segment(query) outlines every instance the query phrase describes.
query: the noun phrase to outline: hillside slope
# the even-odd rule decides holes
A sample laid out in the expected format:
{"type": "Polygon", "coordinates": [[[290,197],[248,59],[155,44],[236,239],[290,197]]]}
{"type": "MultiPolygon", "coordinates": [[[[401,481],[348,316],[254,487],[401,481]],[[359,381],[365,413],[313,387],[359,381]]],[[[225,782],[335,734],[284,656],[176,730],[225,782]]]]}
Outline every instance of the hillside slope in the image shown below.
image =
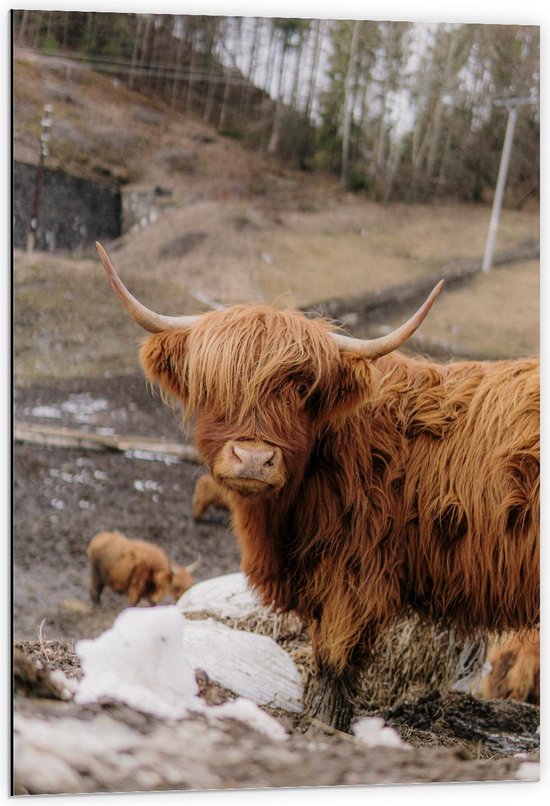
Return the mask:
{"type": "MultiPolygon", "coordinates": [[[[373,292],[435,271],[453,259],[482,257],[491,210],[485,207],[453,203],[430,206],[381,205],[343,191],[336,177],[295,171],[244,148],[238,141],[218,134],[213,128],[130,90],[119,81],[94,72],[86,63],[16,49],[14,77],[14,155],[17,160],[35,161],[43,103],[53,104],[53,122],[48,166],[109,183],[122,182],[126,193],[152,192],[157,188],[156,207],[146,222],[107,246],[122,276],[134,290],[147,287],[146,304],[173,313],[184,310],[196,296],[227,303],[256,299],[281,299],[303,307],[342,294],[373,292]]],[[[538,348],[538,261],[531,261],[505,276],[500,270],[478,280],[474,297],[480,306],[497,298],[506,316],[491,326],[488,349],[478,343],[480,332],[486,329],[486,318],[462,300],[457,309],[448,293],[448,310],[435,327],[440,338],[456,337],[454,316],[461,315],[460,333],[474,332],[477,351],[492,356],[529,353],[538,348]]],[[[506,249],[539,236],[538,212],[504,210],[498,234],[496,249],[506,249]]],[[[38,265],[46,256],[16,254],[16,267],[38,265]]],[[[85,256],[97,263],[94,249],[85,256]]],[[[67,271],[76,263],[70,258],[67,271]]]]}

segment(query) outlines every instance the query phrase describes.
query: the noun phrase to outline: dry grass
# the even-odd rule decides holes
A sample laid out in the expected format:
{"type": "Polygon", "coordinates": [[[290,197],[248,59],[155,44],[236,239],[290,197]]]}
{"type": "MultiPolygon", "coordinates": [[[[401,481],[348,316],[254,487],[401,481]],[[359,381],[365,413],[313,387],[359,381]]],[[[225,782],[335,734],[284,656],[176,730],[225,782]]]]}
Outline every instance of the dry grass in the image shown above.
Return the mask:
{"type": "Polygon", "coordinates": [[[539,261],[528,261],[500,267],[487,274],[480,274],[473,278],[464,286],[441,295],[422,327],[422,334],[427,338],[446,339],[458,344],[470,355],[490,359],[498,359],[531,355],[539,353],[539,261]]]}
{"type": "MultiPolygon", "coordinates": [[[[208,200],[188,207],[169,210],[148,228],[124,237],[114,253],[117,267],[129,279],[135,271],[159,279],[169,278],[191,292],[203,292],[226,304],[261,299],[272,301],[283,296],[291,305],[306,306],[348,293],[372,293],[379,289],[413,280],[442,268],[453,259],[481,258],[489,213],[488,209],[474,210],[464,204],[439,209],[435,219],[431,208],[421,207],[404,211],[401,206],[385,207],[356,198],[345,205],[346,215],[334,220],[329,212],[278,214],[275,224],[255,199],[230,201],[208,200]],[[166,246],[184,233],[202,232],[205,238],[198,247],[180,256],[166,255],[166,246]]],[[[538,220],[535,214],[506,211],[497,247],[503,249],[538,235],[538,220]]],[[[533,292],[532,307],[538,308],[538,291],[530,285],[525,294],[533,292]]],[[[532,262],[533,274],[539,266],[532,262]]]]}
{"type": "Polygon", "coordinates": [[[108,174],[140,186],[163,185],[175,191],[176,199],[201,190],[201,178],[208,176],[214,184],[220,179],[218,192],[234,189],[235,182],[246,180],[255,170],[258,160],[248,160],[246,153],[237,143],[225,138],[219,139],[208,126],[173,111],[164,103],[132,91],[121,81],[92,71],[84,61],[74,65],[62,59],[51,60],[16,49],[14,76],[14,156],[17,160],[36,161],[38,154],[38,139],[44,103],[50,103],[53,107],[48,167],[72,171],[79,175],[100,178],[108,174]],[[199,168],[192,178],[186,170],[180,175],[166,161],[153,156],[174,148],[186,151],[199,168]]]}
{"type": "MultiPolygon", "coordinates": [[[[143,333],[128,317],[121,315],[120,306],[111,291],[98,260],[43,253],[27,253],[16,249],[14,257],[14,373],[16,386],[72,378],[96,377],[113,373],[136,373],[137,355],[143,333]]],[[[176,295],[181,307],[193,311],[204,308],[169,281],[160,284],[155,280],[137,277],[132,285],[136,293],[161,308],[168,308],[176,295]]]]}
{"type": "MultiPolygon", "coordinates": [[[[408,207],[401,205],[383,206],[359,200],[345,205],[345,215],[335,219],[329,209],[317,214],[289,216],[285,230],[266,229],[256,235],[256,253],[266,252],[273,257],[269,268],[260,265],[259,271],[266,298],[273,297],[289,289],[296,304],[303,305],[351,293],[369,293],[381,288],[414,280],[424,274],[433,272],[452,260],[482,258],[490,214],[489,209],[457,204],[408,207]]],[[[497,249],[506,249],[530,238],[538,238],[538,220],[536,214],[505,210],[499,232],[497,249]]]]}
{"type": "MultiPolygon", "coordinates": [[[[361,709],[367,711],[387,707],[404,698],[415,698],[437,690],[448,691],[458,680],[473,686],[479,678],[487,652],[487,640],[483,637],[461,641],[454,633],[420,621],[412,612],[409,618],[403,618],[390,627],[379,638],[373,650],[371,662],[361,677],[361,709]]],[[[290,654],[301,674],[306,691],[315,680],[315,668],[311,644],[305,627],[294,613],[278,614],[260,607],[254,614],[241,618],[233,618],[214,616],[216,620],[232,628],[270,637],[290,654]]],[[[191,620],[200,620],[212,615],[206,611],[184,615],[191,620]]]]}
{"type": "Polygon", "coordinates": [[[82,675],[79,659],[75,652],[74,642],[70,640],[45,640],[41,639],[34,641],[15,640],[13,644],[13,648],[22,652],[39,668],[51,671],[58,669],[62,671],[69,677],[80,679],[82,675]]]}

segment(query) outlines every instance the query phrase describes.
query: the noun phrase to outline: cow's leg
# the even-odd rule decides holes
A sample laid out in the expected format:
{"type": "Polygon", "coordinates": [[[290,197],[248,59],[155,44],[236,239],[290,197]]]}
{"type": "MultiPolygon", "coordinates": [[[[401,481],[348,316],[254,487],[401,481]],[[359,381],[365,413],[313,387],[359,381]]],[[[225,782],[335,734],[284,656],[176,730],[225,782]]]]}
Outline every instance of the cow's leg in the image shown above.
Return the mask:
{"type": "Polygon", "coordinates": [[[91,569],[90,594],[91,599],[95,604],[99,604],[102,590],[103,590],[104,584],[103,576],[99,568],[94,564],[92,564],[91,569]]]}
{"type": "Polygon", "coordinates": [[[146,563],[139,563],[132,571],[128,584],[127,594],[130,606],[137,606],[141,598],[145,597],[149,587],[148,583],[152,572],[146,563]]]}
{"type": "Polygon", "coordinates": [[[142,590],[138,584],[130,584],[128,591],[128,597],[129,605],[133,607],[138,604],[142,596],[142,590]]]}
{"type": "Polygon", "coordinates": [[[198,478],[195,487],[192,505],[192,515],[195,520],[199,520],[207,509],[213,504],[220,504],[219,494],[220,486],[219,482],[216,482],[210,475],[204,475],[198,478]]]}
{"type": "Polygon", "coordinates": [[[354,704],[357,692],[357,675],[350,669],[339,675],[327,665],[319,664],[317,673],[308,690],[305,706],[308,715],[331,727],[348,733],[354,714],[354,704]]]}
{"type": "Polygon", "coordinates": [[[317,653],[314,646],[314,654],[316,658],[317,673],[311,683],[306,696],[305,709],[307,714],[332,727],[345,732],[349,732],[361,686],[361,673],[368,661],[374,633],[374,626],[364,632],[356,646],[348,653],[345,667],[340,672],[322,657],[322,649],[317,646],[317,653]]]}

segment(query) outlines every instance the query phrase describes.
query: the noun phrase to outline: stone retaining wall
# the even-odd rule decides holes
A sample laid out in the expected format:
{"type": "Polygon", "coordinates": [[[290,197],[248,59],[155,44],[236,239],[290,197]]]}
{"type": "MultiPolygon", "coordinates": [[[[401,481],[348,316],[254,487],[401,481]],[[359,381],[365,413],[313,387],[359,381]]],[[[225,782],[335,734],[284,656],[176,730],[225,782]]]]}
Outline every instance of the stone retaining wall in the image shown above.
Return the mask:
{"type": "MultiPolygon", "coordinates": [[[[45,168],[39,208],[36,248],[46,250],[77,250],[92,244],[99,239],[109,240],[121,235],[121,195],[119,189],[111,189],[88,180],[45,168]]],[[[13,245],[25,249],[36,181],[37,166],[15,161],[13,169],[13,245]]]]}

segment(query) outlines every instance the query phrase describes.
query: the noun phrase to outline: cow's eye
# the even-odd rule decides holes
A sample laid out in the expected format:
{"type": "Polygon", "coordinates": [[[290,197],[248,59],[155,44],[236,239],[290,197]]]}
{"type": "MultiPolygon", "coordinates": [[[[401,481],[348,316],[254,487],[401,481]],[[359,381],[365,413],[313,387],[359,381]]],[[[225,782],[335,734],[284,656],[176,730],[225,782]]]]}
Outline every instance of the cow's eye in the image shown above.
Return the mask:
{"type": "Polygon", "coordinates": [[[296,386],[296,390],[300,397],[304,398],[307,394],[309,390],[307,385],[304,383],[300,383],[296,386]]]}

